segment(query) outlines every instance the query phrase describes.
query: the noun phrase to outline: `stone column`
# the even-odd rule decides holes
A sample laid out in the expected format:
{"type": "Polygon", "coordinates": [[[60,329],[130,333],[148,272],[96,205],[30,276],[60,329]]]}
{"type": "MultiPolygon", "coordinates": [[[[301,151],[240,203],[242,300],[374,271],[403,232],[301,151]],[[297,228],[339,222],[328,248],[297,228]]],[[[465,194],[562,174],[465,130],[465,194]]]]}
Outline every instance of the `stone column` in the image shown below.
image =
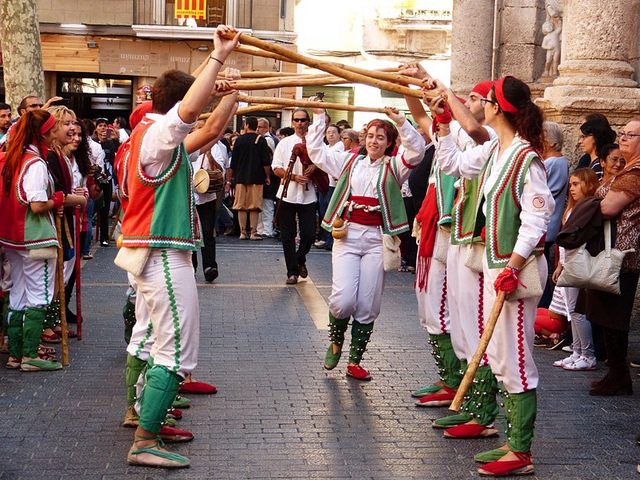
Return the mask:
{"type": "Polygon", "coordinates": [[[635,61],[638,50],[638,13],[639,0],[624,0],[612,2],[604,2],[600,0],[565,0],[564,12],[562,60],[559,69],[560,76],[544,91],[544,98],[539,101],[548,119],[563,124],[567,133],[565,140],[566,150],[570,152],[578,135],[577,129],[586,114],[597,112],[604,113],[615,128],[623,125],[640,111],[640,89],[634,78],[635,71],[630,62],[635,61]]]}
{"type": "Polygon", "coordinates": [[[493,43],[494,17],[493,2],[485,0],[454,0],[453,5],[452,32],[451,79],[452,88],[459,94],[468,93],[478,81],[491,80],[492,53],[493,43]]]}

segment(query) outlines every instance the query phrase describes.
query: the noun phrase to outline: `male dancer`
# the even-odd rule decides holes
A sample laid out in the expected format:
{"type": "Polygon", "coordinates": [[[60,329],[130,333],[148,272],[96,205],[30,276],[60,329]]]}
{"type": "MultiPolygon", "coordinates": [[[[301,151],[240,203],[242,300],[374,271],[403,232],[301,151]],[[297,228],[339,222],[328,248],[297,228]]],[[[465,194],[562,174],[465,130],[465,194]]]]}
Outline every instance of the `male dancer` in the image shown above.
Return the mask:
{"type": "Polygon", "coordinates": [[[214,50],[196,79],[190,75],[174,70],[163,73],[154,84],[153,113],[146,116],[132,133],[130,155],[126,170],[129,203],[122,222],[122,245],[131,255],[130,281],[137,284],[137,293],[146,306],[156,338],[152,347],[145,377],[145,386],[140,399],[140,418],[128,459],[129,464],[174,468],[189,467],[189,459],[163,449],[157,437],[166,413],[174,401],[180,382],[196,367],[199,335],[199,308],[191,255],[199,242],[198,220],[195,211],[191,164],[187,159],[185,139],[208,101],[219,70],[239,39],[237,34],[229,41],[222,35],[236,33],[233,28],[220,25],[214,34],[214,50]]]}

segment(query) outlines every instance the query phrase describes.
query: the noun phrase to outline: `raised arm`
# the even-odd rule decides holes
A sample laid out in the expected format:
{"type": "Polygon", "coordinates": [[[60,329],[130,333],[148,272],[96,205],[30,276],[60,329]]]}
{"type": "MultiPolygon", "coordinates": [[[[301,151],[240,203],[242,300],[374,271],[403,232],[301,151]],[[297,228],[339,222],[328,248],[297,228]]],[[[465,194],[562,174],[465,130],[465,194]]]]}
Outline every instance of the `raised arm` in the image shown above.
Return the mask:
{"type": "Polygon", "coordinates": [[[219,138],[224,132],[226,126],[235,113],[238,107],[237,98],[237,91],[235,91],[223,97],[207,119],[203,127],[187,135],[184,142],[188,154],[198,150],[208,143],[219,138]]]}
{"type": "Polygon", "coordinates": [[[326,125],[326,115],[324,110],[320,109],[313,109],[313,122],[309,127],[306,137],[307,152],[312,162],[326,173],[336,178],[339,177],[348,154],[334,151],[323,142],[326,125]]]}

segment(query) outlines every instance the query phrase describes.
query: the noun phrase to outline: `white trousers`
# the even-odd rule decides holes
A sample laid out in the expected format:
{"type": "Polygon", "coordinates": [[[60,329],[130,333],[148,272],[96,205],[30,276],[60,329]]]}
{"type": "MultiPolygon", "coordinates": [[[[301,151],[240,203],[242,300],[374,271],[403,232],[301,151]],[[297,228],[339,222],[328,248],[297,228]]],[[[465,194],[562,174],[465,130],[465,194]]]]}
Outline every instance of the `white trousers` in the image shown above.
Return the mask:
{"type": "MultiPolygon", "coordinates": [[[[426,287],[425,291],[420,291],[417,281],[415,288],[418,306],[418,315],[420,323],[427,332],[432,335],[450,334],[450,314],[449,309],[448,286],[447,268],[445,264],[431,257],[426,287]]],[[[418,251],[417,265],[420,260],[418,251]]],[[[435,235],[441,235],[440,230],[435,235]]]]}
{"type": "Polygon", "coordinates": [[[336,319],[352,317],[361,324],[370,324],[377,318],[380,312],[384,285],[384,280],[382,235],[380,227],[349,223],[348,232],[345,238],[335,240],[332,252],[332,290],[329,300],[329,309],[336,319]]]}
{"type": "Polygon", "coordinates": [[[135,293],[135,309],[136,321],[133,327],[130,341],[127,347],[127,353],[138,358],[146,362],[150,356],[151,348],[155,340],[155,336],[152,323],[144,300],[141,295],[136,294],[138,287],[135,278],[132,274],[128,273],[128,277],[131,287],[135,293]]]}
{"type": "Polygon", "coordinates": [[[155,337],[150,353],[154,360],[154,364],[161,365],[183,377],[192,372],[196,366],[199,346],[199,305],[195,280],[191,260],[192,252],[188,250],[164,249],[153,249],[141,275],[132,277],[137,289],[137,295],[145,303],[155,337]]]}
{"type": "Polygon", "coordinates": [[[257,233],[261,235],[272,236],[274,235],[273,224],[274,210],[275,208],[274,199],[263,199],[262,210],[259,215],[258,223],[256,229],[257,233]]]}
{"type": "MultiPolygon", "coordinates": [[[[536,388],[539,380],[538,371],[533,358],[534,343],[534,324],[539,297],[517,300],[507,300],[504,305],[493,334],[486,351],[489,360],[489,364],[498,381],[503,382],[505,389],[510,393],[522,393],[536,388]]],[[[493,285],[496,278],[502,269],[488,269],[485,255],[483,262],[484,276],[484,315],[487,320],[496,297],[496,293],[493,285]]],[[[541,284],[544,285],[547,277],[547,265],[545,257],[541,255],[536,258],[541,284]]]]}
{"type": "Polygon", "coordinates": [[[15,310],[22,310],[32,307],[44,307],[52,301],[54,293],[56,268],[56,259],[40,259],[36,260],[29,257],[28,251],[11,249],[6,248],[5,252],[10,265],[11,280],[13,284],[10,293],[10,309],[15,310]]]}
{"type": "MultiPolygon", "coordinates": [[[[447,254],[447,274],[451,325],[450,330],[453,347],[458,357],[470,361],[478,346],[480,337],[484,329],[483,293],[484,287],[483,274],[474,271],[465,266],[465,261],[467,250],[467,245],[450,245],[447,254]]],[[[488,361],[486,353],[481,361],[480,366],[486,365],[488,361]]]]}

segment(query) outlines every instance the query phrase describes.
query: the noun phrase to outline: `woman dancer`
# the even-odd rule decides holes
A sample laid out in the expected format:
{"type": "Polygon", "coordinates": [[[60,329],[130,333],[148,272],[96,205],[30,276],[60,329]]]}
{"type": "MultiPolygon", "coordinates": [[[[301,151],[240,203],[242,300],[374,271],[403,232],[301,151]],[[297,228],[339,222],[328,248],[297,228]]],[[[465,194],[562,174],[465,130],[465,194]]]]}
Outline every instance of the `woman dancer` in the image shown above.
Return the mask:
{"type": "Polygon", "coordinates": [[[13,134],[1,164],[2,180],[0,188],[0,207],[4,217],[0,225],[0,244],[4,247],[11,266],[11,277],[13,284],[10,296],[10,307],[8,331],[10,354],[6,368],[19,368],[23,371],[48,371],[63,368],[58,362],[39,359],[37,351],[44,324],[46,306],[51,302],[54,291],[56,264],[55,248],[58,244],[53,214],[61,215],[63,206],[86,205],[85,196],[67,195],[61,191],[56,191],[44,160],[55,136],[55,117],[43,110],[36,110],[24,114],[13,129],[13,134]]]}
{"type": "MultiPolygon", "coordinates": [[[[482,254],[485,318],[489,313],[499,291],[512,295],[521,283],[520,272],[527,262],[532,263],[543,286],[547,273],[546,261],[542,255],[545,233],[555,203],[546,182],[546,173],[538,152],[542,151],[542,112],[531,100],[529,86],[517,79],[508,75],[495,82],[486,98],[482,99],[487,124],[495,129],[498,139],[463,152],[459,150],[449,135],[449,124],[439,124],[440,139],[437,158],[444,172],[469,178],[479,177],[478,205],[474,230],[486,238],[486,247],[482,254]]],[[[476,461],[487,462],[478,472],[485,475],[511,475],[528,474],[533,472],[530,450],[537,408],[536,393],[538,374],[533,358],[534,324],[539,295],[526,298],[507,298],[486,351],[491,369],[502,384],[506,409],[508,442],[505,446],[476,456],[476,461]]],[[[438,107],[444,99],[440,98],[431,103],[435,114],[444,110],[438,107]]]]}
{"type": "Polygon", "coordinates": [[[405,118],[395,110],[387,108],[387,115],[397,126],[386,120],[376,119],[366,124],[365,135],[366,155],[336,152],[323,143],[326,115],[323,109],[314,110],[314,123],[310,126],[306,139],[309,156],[314,164],[338,180],[322,223],[324,229],[331,231],[346,223],[346,236],[335,239],[332,254],[333,278],[329,302],[330,344],[325,356],[324,368],[330,370],[336,367],[341,356],[345,333],[350,317],[353,317],[351,342],[347,375],[359,380],[371,380],[370,374],[360,363],[373,329],[374,323],[380,312],[384,282],[383,255],[383,235],[395,236],[409,229],[400,187],[415,166],[422,160],[425,148],[424,140],[405,118]],[[394,154],[399,133],[403,149],[402,154],[394,154]]]}

